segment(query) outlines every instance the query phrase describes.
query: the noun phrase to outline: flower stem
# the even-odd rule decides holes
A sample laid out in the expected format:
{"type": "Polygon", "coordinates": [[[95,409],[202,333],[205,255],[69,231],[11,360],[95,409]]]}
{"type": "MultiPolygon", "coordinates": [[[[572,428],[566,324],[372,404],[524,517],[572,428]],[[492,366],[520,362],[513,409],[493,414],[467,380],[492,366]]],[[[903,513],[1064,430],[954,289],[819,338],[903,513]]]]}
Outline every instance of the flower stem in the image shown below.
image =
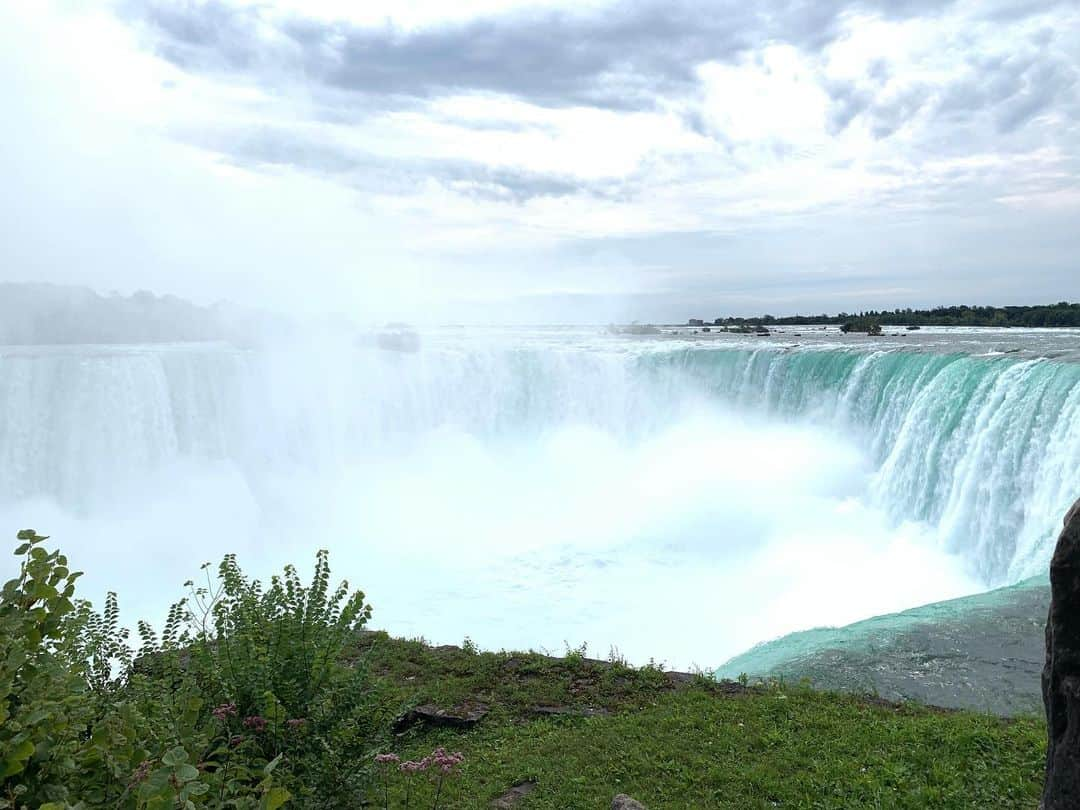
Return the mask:
{"type": "Polygon", "coordinates": [[[439,805],[439,801],[444,780],[444,776],[440,775],[438,782],[437,789],[432,810],[437,810],[439,805]]]}

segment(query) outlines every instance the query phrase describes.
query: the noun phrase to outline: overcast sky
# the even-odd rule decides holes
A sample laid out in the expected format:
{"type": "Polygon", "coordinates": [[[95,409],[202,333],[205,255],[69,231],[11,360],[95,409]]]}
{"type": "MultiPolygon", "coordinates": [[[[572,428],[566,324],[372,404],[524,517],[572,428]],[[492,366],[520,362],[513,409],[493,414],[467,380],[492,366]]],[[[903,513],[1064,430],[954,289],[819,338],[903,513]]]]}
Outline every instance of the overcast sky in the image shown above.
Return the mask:
{"type": "Polygon", "coordinates": [[[207,302],[221,298],[282,309],[337,310],[365,319],[603,322],[961,303],[1031,303],[1080,298],[1080,2],[844,0],[573,2],[522,0],[282,0],[278,2],[141,0],[98,3],[27,0],[0,5],[0,112],[5,144],[0,153],[0,281],[44,280],[126,292],[142,288],[207,302]]]}

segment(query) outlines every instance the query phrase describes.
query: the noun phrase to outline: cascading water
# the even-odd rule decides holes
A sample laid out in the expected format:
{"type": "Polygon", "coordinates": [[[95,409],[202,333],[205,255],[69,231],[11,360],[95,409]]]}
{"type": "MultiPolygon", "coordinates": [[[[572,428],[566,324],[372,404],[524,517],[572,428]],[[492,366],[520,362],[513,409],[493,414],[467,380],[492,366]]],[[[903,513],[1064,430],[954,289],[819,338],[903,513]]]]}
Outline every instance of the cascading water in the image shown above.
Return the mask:
{"type": "MultiPolygon", "coordinates": [[[[616,592],[671,575],[657,596],[674,606],[655,617],[657,645],[677,613],[769,604],[714,644],[696,626],[672,649],[651,650],[646,636],[635,655],[657,654],[688,661],[690,640],[710,659],[811,622],[838,622],[1016,581],[1044,567],[1059,517],[1080,489],[1080,365],[1071,362],[880,347],[757,345],[615,340],[544,332],[489,341],[441,335],[415,355],[319,344],[246,352],[223,345],[15,348],[0,351],[0,517],[51,531],[92,570],[96,553],[115,564],[136,549],[169,567],[166,578],[144,566],[133,577],[139,607],[157,605],[159,591],[220,552],[238,549],[256,555],[255,570],[330,544],[341,572],[362,580],[387,624],[404,632],[468,633],[489,646],[588,640],[625,645],[629,623],[616,592]],[[884,566],[910,565],[910,581],[881,586],[884,566]],[[529,624],[543,612],[546,635],[529,624]],[[847,588],[842,600],[825,598],[836,587],[847,588]],[[559,601],[575,592],[576,609],[559,601]],[[590,624],[592,609],[609,617],[590,624]]],[[[102,587],[126,589],[98,574],[102,587]]]]}
{"type": "Polygon", "coordinates": [[[763,351],[690,351],[660,357],[721,401],[731,401],[789,419],[806,419],[846,434],[854,433],[877,467],[873,485],[874,494],[896,520],[913,519],[939,525],[947,548],[964,555],[987,586],[1011,583],[1040,572],[1046,565],[1061,516],[1080,492],[1080,365],[1043,359],[1029,361],[897,351],[763,351]]]}

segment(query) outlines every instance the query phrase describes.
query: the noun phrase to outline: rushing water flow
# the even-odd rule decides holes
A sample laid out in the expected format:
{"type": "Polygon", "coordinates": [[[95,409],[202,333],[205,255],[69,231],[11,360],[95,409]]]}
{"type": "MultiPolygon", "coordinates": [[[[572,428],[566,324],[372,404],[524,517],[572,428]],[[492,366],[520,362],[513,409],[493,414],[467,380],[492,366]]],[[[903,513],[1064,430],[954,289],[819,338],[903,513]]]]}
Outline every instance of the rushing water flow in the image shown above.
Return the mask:
{"type": "Polygon", "coordinates": [[[630,654],[715,660],[765,637],[811,625],[849,620],[1019,580],[1044,568],[1059,517],[1080,489],[1080,364],[1034,356],[977,354],[948,345],[916,350],[881,343],[789,345],[741,341],[623,340],[576,332],[541,331],[486,337],[439,332],[415,355],[321,344],[255,351],[197,344],[147,347],[12,347],[0,351],[0,517],[53,532],[90,569],[109,562],[130,584],[95,580],[156,610],[164,588],[225,550],[248,551],[258,572],[324,544],[373,597],[381,622],[394,629],[517,646],[583,641],[617,645],[630,654]],[[711,639],[713,615],[749,607],[755,615],[711,639]],[[651,618],[627,616],[628,605],[651,599],[651,618]],[[665,630],[682,615],[696,618],[682,634],[665,630]]]}

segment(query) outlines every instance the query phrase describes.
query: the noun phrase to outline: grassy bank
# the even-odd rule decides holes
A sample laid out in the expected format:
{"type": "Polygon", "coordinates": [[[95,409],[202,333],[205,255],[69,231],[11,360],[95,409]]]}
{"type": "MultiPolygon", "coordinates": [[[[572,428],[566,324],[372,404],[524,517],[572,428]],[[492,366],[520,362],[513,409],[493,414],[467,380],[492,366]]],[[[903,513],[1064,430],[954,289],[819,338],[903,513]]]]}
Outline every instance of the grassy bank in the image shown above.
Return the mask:
{"type": "Polygon", "coordinates": [[[225,810],[276,810],[280,808],[486,808],[516,784],[524,796],[510,806],[520,808],[607,808],[616,793],[630,793],[651,808],[1034,808],[1041,781],[1044,733],[1041,717],[1012,720],[812,691],[786,685],[753,686],[587,658],[578,651],[556,659],[533,653],[483,653],[473,647],[434,647],[365,630],[372,606],[346,583],[332,587],[327,553],[319,551],[309,586],[289,567],[265,584],[247,578],[232,555],[188,585],[188,596],[175,604],[160,632],[140,622],[138,647],[132,643],[113,595],[100,614],[74,594],[79,573],[40,534],[19,532],[19,575],[0,588],[0,810],[225,810]]]}
{"type": "Polygon", "coordinates": [[[1041,718],[1005,719],[780,686],[749,688],[587,660],[577,655],[555,660],[535,654],[481,653],[391,639],[382,634],[366,634],[359,647],[377,679],[383,705],[396,711],[427,703],[444,709],[488,707],[488,714],[469,731],[416,725],[393,743],[402,754],[418,756],[437,745],[460,750],[466,758],[459,778],[447,786],[448,807],[483,807],[512,785],[529,779],[536,787],[518,806],[525,808],[606,808],[615,793],[628,792],[651,808],[721,807],[878,808],[910,807],[1031,808],[1037,803],[1043,768],[1044,728],[1041,718]]]}

